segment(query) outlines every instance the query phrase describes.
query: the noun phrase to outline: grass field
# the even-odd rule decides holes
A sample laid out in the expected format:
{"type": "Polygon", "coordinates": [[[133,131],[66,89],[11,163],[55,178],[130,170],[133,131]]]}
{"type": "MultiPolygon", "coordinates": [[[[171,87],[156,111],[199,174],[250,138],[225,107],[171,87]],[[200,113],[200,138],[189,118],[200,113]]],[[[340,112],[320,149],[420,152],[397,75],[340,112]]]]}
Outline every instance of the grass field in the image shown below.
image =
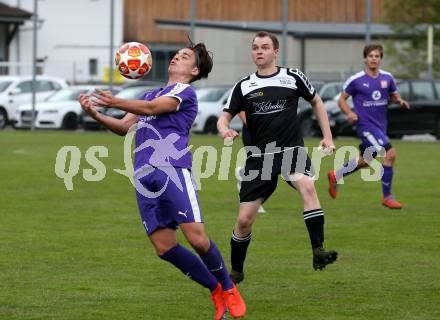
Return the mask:
{"type": "MultiPolygon", "coordinates": [[[[34,132],[5,131],[0,134],[0,319],[213,319],[214,311],[207,291],[186,278],[174,268],[156,257],[141,225],[133,191],[128,179],[112,171],[123,167],[122,138],[103,132],[98,133],[34,132]],[[56,153],[63,145],[76,145],[81,150],[82,158],[79,174],[73,179],[74,191],[68,191],[54,172],[56,153]],[[94,144],[108,147],[110,157],[101,159],[107,168],[106,178],[98,182],[86,182],[82,177],[82,169],[92,168],[84,160],[85,151],[94,144]]],[[[395,173],[394,194],[407,206],[401,211],[391,211],[380,205],[380,182],[362,182],[358,173],[348,178],[337,201],[327,196],[325,174],[316,183],[326,215],[326,245],[340,252],[339,260],[322,272],[313,272],[308,236],[302,217],[302,206],[297,195],[283,182],[265,206],[267,213],[258,217],[246,265],[247,279],[239,286],[248,306],[248,319],[440,319],[440,189],[438,184],[440,151],[440,144],[393,141],[398,153],[395,173]]],[[[238,202],[234,179],[219,182],[216,175],[203,181],[200,198],[208,232],[229,261],[229,238],[237,214],[238,202]]],[[[223,141],[214,136],[193,136],[192,143],[197,146],[212,145],[220,150],[223,141]]],[[[324,161],[321,173],[327,172],[333,163],[330,157],[324,161]]],[[[356,140],[336,140],[338,146],[358,144],[356,140]]],[[[319,140],[307,140],[307,145],[316,146],[319,140]]]]}

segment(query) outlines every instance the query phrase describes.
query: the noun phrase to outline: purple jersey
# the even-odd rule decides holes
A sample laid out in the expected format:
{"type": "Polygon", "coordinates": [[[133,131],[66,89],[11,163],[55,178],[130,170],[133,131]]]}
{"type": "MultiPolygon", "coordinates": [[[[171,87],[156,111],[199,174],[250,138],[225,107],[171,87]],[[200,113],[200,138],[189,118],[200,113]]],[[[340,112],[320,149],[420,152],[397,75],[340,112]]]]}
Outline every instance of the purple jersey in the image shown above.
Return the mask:
{"type": "Polygon", "coordinates": [[[359,72],[348,79],[343,86],[344,91],[349,95],[353,97],[354,108],[358,118],[357,126],[359,132],[370,129],[378,129],[385,133],[387,129],[387,111],[390,94],[396,92],[397,90],[392,74],[383,70],[379,70],[379,75],[375,78],[371,77],[364,71],[359,72]]]}
{"type": "Polygon", "coordinates": [[[190,151],[188,150],[189,132],[197,114],[198,107],[196,94],[193,88],[189,84],[177,83],[163,89],[159,88],[144,95],[141,99],[150,101],[161,96],[168,96],[173,97],[179,100],[177,111],[150,116],[143,115],[139,117],[138,124],[138,128],[136,132],[136,144],[134,166],[135,171],[145,166],[166,167],[191,168],[192,159],[190,151]]]}

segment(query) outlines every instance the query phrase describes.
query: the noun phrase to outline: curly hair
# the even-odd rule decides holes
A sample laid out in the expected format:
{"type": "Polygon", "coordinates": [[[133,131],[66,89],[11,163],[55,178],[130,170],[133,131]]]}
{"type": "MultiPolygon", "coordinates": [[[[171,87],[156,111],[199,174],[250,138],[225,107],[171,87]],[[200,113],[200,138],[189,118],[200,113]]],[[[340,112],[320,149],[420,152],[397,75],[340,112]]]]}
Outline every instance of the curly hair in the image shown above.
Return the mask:
{"type": "Polygon", "coordinates": [[[202,78],[207,78],[212,69],[213,65],[212,53],[206,49],[205,43],[200,43],[194,44],[190,39],[190,44],[186,47],[193,51],[195,55],[196,66],[199,70],[198,74],[192,78],[191,82],[197,81],[202,78]]]}

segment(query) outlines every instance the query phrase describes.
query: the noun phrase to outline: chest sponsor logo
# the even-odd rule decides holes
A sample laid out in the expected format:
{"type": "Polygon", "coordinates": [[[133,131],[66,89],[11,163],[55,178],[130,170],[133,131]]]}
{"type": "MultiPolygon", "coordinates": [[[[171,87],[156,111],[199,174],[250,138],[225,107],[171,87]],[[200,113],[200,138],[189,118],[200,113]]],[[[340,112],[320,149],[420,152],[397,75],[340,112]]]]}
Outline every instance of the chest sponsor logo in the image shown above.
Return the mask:
{"type": "Polygon", "coordinates": [[[287,100],[279,100],[275,103],[272,103],[272,101],[266,101],[255,103],[253,103],[253,106],[254,110],[253,114],[267,114],[280,112],[286,109],[286,106],[287,100]]]}
{"type": "Polygon", "coordinates": [[[264,92],[262,91],[258,92],[256,92],[249,94],[248,99],[250,99],[259,98],[264,96],[264,92]]]}
{"type": "Polygon", "coordinates": [[[381,98],[381,92],[378,90],[374,90],[376,91],[373,91],[371,96],[373,100],[377,101],[378,100],[381,98]]]}
{"type": "Polygon", "coordinates": [[[140,116],[139,119],[140,122],[147,122],[157,119],[157,116],[140,116]]]}

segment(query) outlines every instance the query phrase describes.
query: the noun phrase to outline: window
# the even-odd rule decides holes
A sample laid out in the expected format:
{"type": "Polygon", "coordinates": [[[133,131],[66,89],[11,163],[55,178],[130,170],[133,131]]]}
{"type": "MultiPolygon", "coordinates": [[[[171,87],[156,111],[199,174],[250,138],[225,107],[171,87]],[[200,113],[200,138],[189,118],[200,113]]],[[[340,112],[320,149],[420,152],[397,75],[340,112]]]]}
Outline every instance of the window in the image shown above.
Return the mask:
{"type": "Polygon", "coordinates": [[[90,58],[89,61],[89,75],[92,76],[96,76],[98,73],[98,59],[96,58],[90,58]]]}
{"type": "Polygon", "coordinates": [[[440,99],[440,81],[435,81],[434,84],[436,89],[437,95],[437,99],[440,99]]]}
{"type": "Polygon", "coordinates": [[[401,96],[404,100],[409,100],[410,94],[409,87],[409,83],[407,82],[397,83],[397,89],[401,96]]]}
{"type": "Polygon", "coordinates": [[[45,92],[54,90],[52,83],[50,81],[46,81],[42,80],[43,81],[37,81],[37,92],[45,92]]]}
{"type": "Polygon", "coordinates": [[[2,92],[6,90],[10,85],[13,82],[11,81],[0,81],[0,92],[2,92]]]}
{"type": "Polygon", "coordinates": [[[53,88],[53,90],[60,90],[62,87],[59,83],[55,82],[51,82],[51,84],[53,88]]]}
{"type": "Polygon", "coordinates": [[[435,99],[435,97],[433,87],[431,82],[429,81],[416,81],[412,83],[413,95],[413,100],[431,100],[435,99]]]}
{"type": "MultiPolygon", "coordinates": [[[[47,98],[47,101],[53,102],[62,101],[66,101],[70,100],[73,101],[78,99],[79,94],[83,93],[87,93],[88,89],[75,89],[65,88],[67,89],[60,90],[51,95],[47,98]]],[[[57,84],[58,86],[57,82],[52,84],[57,84]]]]}
{"type": "Polygon", "coordinates": [[[31,93],[32,91],[32,81],[25,81],[17,85],[17,88],[21,89],[21,93],[31,93]]]}
{"type": "Polygon", "coordinates": [[[324,86],[324,82],[312,81],[311,82],[312,86],[313,86],[316,91],[316,92],[320,92],[322,87],[324,86]]]}
{"type": "Polygon", "coordinates": [[[322,93],[321,97],[324,101],[333,99],[334,97],[342,91],[342,85],[340,84],[329,84],[328,86],[324,87],[324,91],[322,93]]]}

